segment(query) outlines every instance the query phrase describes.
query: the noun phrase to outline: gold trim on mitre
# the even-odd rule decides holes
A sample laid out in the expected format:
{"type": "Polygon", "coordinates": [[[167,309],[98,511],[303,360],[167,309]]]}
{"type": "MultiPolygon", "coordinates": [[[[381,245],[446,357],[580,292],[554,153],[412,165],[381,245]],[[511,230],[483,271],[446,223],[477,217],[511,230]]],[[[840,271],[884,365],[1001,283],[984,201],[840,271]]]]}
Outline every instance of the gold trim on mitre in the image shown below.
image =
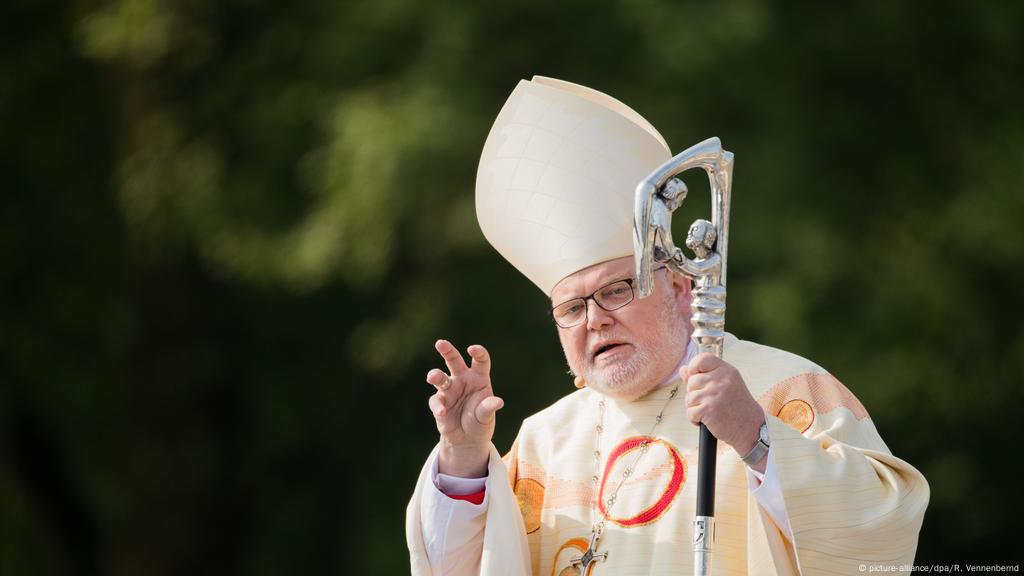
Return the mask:
{"type": "Polygon", "coordinates": [[[536,76],[530,81],[520,81],[499,113],[484,145],[477,176],[476,193],[477,217],[486,239],[514,266],[548,295],[561,279],[587,267],[633,253],[632,234],[634,195],[637,184],[672,156],[664,140],[649,122],[621,102],[590,88],[555,79],[536,76]]]}

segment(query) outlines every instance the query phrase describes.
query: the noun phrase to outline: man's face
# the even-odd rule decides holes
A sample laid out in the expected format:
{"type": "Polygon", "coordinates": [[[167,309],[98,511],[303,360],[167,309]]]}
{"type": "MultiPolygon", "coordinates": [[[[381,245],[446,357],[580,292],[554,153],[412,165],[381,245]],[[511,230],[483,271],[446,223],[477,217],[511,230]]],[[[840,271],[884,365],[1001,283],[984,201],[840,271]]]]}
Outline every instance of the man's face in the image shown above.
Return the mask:
{"type": "MultiPolygon", "coordinates": [[[[631,400],[640,397],[669,378],[683,356],[689,336],[690,281],[667,271],[659,271],[654,273],[655,287],[651,296],[643,299],[638,297],[634,281],[634,300],[624,307],[610,312],[603,309],[592,300],[587,301],[587,318],[583,323],[569,328],[558,328],[559,337],[569,365],[575,374],[583,376],[589,387],[613,398],[631,400]]],[[[557,284],[551,294],[552,305],[556,305],[574,298],[584,297],[613,282],[634,277],[634,261],[632,257],[624,257],[592,266],[567,277],[557,284]]]]}

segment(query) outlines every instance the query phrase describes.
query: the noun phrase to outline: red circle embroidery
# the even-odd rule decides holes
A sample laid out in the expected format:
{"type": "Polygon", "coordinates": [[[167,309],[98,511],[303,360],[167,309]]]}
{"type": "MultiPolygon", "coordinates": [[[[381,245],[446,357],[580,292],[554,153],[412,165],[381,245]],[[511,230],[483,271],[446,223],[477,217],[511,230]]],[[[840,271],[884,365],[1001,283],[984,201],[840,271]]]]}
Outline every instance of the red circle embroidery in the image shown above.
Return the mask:
{"type": "Polygon", "coordinates": [[[686,479],[686,468],[685,461],[674,446],[664,440],[643,436],[628,438],[615,447],[608,458],[599,489],[598,500],[598,508],[605,517],[620,526],[628,528],[642,526],[653,522],[666,512],[681,489],[686,479]],[[641,448],[645,441],[662,445],[669,452],[672,469],[671,476],[667,485],[662,493],[655,503],[634,516],[621,518],[612,517],[608,514],[605,503],[605,490],[609,476],[615,464],[620,458],[633,451],[641,448]]]}

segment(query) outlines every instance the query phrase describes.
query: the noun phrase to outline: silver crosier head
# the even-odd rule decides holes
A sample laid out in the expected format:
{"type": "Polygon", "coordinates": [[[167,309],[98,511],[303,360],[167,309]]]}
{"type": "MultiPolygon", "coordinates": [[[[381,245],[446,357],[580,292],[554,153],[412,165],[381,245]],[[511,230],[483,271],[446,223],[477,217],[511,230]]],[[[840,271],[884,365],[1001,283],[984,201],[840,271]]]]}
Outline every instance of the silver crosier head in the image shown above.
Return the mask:
{"type": "Polygon", "coordinates": [[[640,299],[649,296],[653,289],[653,268],[655,263],[662,263],[673,272],[695,279],[692,321],[695,328],[693,336],[703,351],[714,351],[720,356],[724,329],[726,271],[733,154],[723,149],[718,137],[712,137],[682,152],[661,165],[637,186],[635,195],[633,239],[638,293],[640,299]],[[704,168],[710,182],[712,214],[710,221],[699,219],[692,224],[688,232],[686,245],[694,252],[694,258],[689,258],[673,242],[671,228],[672,213],[682,205],[687,195],[687,186],[675,176],[692,168],[704,168]]]}

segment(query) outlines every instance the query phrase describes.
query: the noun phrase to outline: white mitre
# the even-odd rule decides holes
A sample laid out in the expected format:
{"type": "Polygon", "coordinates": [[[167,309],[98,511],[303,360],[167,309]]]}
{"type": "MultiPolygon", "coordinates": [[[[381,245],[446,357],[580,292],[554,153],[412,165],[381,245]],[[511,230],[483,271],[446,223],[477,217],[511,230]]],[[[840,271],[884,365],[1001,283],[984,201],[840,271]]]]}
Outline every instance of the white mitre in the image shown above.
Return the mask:
{"type": "Polygon", "coordinates": [[[484,146],[478,170],[476,188],[477,219],[487,240],[511,263],[548,295],[560,280],[580,270],[605,261],[633,254],[632,233],[634,194],[637,184],[672,156],[666,142],[648,121],[619,101],[590,88],[555,79],[536,76],[531,81],[521,80],[499,113],[484,146]]]}

